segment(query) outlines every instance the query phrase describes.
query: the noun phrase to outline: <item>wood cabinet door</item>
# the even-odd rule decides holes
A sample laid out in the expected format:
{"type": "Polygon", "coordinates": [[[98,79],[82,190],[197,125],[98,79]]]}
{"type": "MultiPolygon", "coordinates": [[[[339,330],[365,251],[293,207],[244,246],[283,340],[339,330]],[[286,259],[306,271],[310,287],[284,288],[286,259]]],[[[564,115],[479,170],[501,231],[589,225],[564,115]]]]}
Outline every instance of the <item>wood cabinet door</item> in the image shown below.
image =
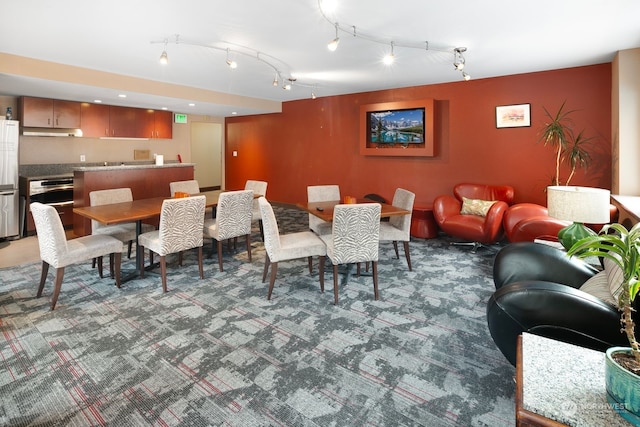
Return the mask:
{"type": "Polygon", "coordinates": [[[82,103],[81,108],[81,126],[83,137],[94,137],[96,138],[109,136],[110,116],[110,106],[101,104],[82,103]]]}
{"type": "Polygon", "coordinates": [[[139,108],[126,107],[110,106],[110,137],[142,137],[139,124],[139,108]]]}
{"type": "Polygon", "coordinates": [[[168,139],[172,139],[173,113],[170,111],[156,110],[154,114],[154,123],[155,131],[154,138],[168,139]]]}
{"type": "Polygon", "coordinates": [[[49,128],[53,127],[53,100],[51,99],[27,97],[22,97],[20,100],[20,119],[24,127],[38,127],[49,128]]]}
{"type": "Polygon", "coordinates": [[[81,105],[79,102],[58,100],[53,100],[53,128],[64,128],[77,129],[81,128],[81,105]]]}
{"type": "Polygon", "coordinates": [[[154,138],[155,132],[154,120],[155,112],[154,110],[142,110],[139,114],[139,120],[140,132],[142,135],[142,137],[149,138],[154,138]]]}

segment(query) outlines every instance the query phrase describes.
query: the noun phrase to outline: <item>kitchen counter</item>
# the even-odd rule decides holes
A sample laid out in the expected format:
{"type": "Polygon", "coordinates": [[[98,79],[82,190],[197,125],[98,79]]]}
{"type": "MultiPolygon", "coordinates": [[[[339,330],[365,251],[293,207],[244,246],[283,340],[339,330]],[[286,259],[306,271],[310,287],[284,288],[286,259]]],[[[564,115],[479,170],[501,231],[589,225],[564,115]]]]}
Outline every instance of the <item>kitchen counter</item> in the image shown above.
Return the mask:
{"type": "Polygon", "coordinates": [[[179,167],[193,167],[196,165],[193,163],[166,163],[162,165],[148,164],[116,164],[104,166],[97,166],[75,167],[74,166],[73,171],[84,172],[109,171],[127,170],[144,169],[178,168],[179,167]]]}

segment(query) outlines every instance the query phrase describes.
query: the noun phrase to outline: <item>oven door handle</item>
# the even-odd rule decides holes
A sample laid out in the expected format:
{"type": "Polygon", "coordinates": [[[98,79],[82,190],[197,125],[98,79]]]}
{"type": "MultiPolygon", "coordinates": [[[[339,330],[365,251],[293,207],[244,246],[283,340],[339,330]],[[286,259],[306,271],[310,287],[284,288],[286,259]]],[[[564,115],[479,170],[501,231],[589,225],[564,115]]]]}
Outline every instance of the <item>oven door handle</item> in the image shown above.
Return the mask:
{"type": "Polygon", "coordinates": [[[47,203],[44,204],[55,207],[62,207],[73,206],[73,201],[66,201],[65,202],[61,202],[47,203]]]}

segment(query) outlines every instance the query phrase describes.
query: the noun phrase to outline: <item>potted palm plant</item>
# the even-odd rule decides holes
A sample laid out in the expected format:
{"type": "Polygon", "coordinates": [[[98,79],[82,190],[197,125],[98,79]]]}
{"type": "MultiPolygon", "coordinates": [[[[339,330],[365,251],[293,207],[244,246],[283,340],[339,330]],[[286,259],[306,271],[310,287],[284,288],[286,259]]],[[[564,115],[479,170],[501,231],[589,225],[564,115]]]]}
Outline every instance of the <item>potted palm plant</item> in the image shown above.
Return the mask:
{"type": "Polygon", "coordinates": [[[575,110],[565,111],[565,101],[554,116],[543,106],[547,119],[541,130],[540,140],[546,145],[549,145],[556,150],[555,169],[555,175],[553,179],[553,185],[569,185],[570,182],[578,168],[587,168],[591,161],[591,158],[587,149],[587,145],[594,138],[585,136],[583,130],[575,134],[572,126],[571,115],[575,110]],[[560,164],[566,163],[570,169],[569,175],[563,184],[560,175],[560,164]]]}
{"type": "Polygon", "coordinates": [[[599,234],[583,238],[574,244],[567,253],[571,256],[575,255],[582,258],[593,256],[608,258],[619,266],[622,272],[621,290],[617,301],[621,316],[622,329],[628,340],[630,347],[612,347],[607,350],[605,358],[605,385],[609,402],[618,413],[634,425],[640,425],[640,346],[635,335],[635,327],[633,315],[634,309],[634,300],[640,289],[640,223],[636,224],[629,230],[619,223],[605,225],[599,234]]]}

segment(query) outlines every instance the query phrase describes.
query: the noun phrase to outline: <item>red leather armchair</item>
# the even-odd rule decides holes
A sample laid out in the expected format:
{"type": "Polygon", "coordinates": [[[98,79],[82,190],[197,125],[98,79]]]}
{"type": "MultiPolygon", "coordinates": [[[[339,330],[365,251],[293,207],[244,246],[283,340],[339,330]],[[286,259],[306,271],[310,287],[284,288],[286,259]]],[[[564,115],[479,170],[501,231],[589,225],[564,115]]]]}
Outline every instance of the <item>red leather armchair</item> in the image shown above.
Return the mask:
{"type": "Polygon", "coordinates": [[[473,247],[472,252],[484,244],[492,244],[501,240],[504,236],[503,225],[503,216],[514,199],[514,188],[507,185],[493,185],[466,183],[460,183],[455,186],[453,191],[454,195],[440,195],[434,200],[433,211],[436,222],[442,231],[452,236],[467,240],[473,247]],[[490,201],[497,201],[488,210],[485,216],[469,214],[461,214],[463,198],[490,201]]]}

